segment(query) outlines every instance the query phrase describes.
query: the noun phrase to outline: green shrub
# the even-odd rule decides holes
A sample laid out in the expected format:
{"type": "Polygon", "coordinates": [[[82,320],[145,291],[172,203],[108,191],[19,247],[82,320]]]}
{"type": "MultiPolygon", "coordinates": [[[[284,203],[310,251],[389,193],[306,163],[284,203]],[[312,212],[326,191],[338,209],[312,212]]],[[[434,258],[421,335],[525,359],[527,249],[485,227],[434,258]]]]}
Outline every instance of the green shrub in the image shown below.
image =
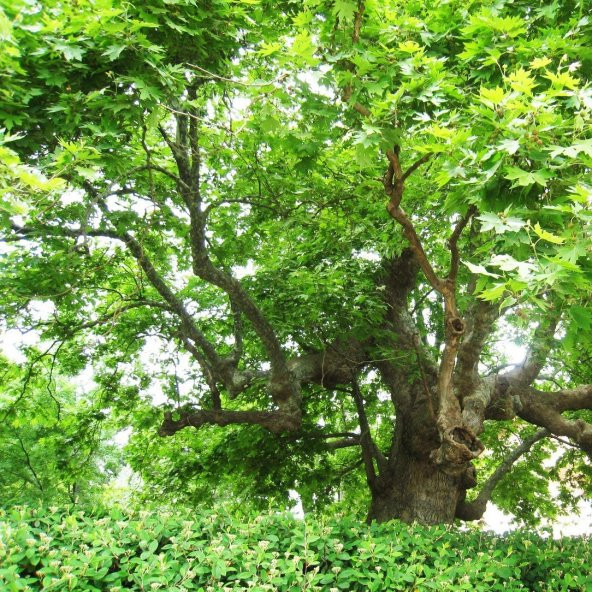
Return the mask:
{"type": "Polygon", "coordinates": [[[301,521],[285,515],[265,515],[243,523],[222,512],[180,510],[176,512],[124,512],[116,508],[107,513],[70,512],[62,509],[21,508],[0,511],[0,590],[4,592],[26,590],[118,591],[127,589],[143,590],[223,592],[228,590],[271,591],[351,591],[510,590],[592,590],[592,547],[588,538],[570,538],[559,540],[545,539],[523,531],[500,537],[476,531],[464,532],[444,527],[430,528],[393,523],[367,527],[348,517],[325,522],[301,521]]]}

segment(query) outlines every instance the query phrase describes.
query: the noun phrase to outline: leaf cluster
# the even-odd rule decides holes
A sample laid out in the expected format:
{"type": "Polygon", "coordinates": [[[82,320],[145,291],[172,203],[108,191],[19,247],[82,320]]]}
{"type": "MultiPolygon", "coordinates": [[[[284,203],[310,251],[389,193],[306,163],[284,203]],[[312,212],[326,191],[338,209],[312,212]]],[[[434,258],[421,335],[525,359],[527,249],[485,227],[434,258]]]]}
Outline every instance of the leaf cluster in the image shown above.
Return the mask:
{"type": "Polygon", "coordinates": [[[502,537],[473,531],[468,533],[442,527],[429,528],[392,523],[367,527],[344,516],[324,522],[300,521],[284,515],[267,514],[252,518],[238,518],[220,509],[216,512],[188,510],[123,511],[117,508],[101,512],[68,512],[58,508],[17,507],[0,512],[0,582],[7,591],[52,589],[56,590],[115,591],[131,588],[174,591],[253,590],[261,591],[332,590],[377,591],[387,589],[423,591],[440,590],[530,590],[541,592],[560,590],[586,591],[592,583],[589,571],[590,541],[576,538],[557,541],[519,531],[502,537]]]}

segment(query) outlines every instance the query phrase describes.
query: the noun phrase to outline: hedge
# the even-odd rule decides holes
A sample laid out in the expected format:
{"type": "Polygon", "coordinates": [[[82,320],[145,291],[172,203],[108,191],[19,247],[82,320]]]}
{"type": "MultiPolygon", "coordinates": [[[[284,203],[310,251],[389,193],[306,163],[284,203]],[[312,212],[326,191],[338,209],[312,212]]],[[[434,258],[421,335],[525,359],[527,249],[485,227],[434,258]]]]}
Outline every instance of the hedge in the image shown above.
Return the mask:
{"type": "Polygon", "coordinates": [[[267,514],[243,523],[222,512],[181,510],[173,512],[159,511],[125,512],[116,508],[98,513],[58,509],[21,507],[0,511],[0,591],[43,590],[100,591],[145,590],[217,592],[236,591],[365,591],[408,590],[414,592],[456,590],[538,590],[592,591],[592,544],[588,538],[550,539],[521,531],[501,537],[477,531],[463,532],[455,528],[410,526],[396,522],[368,527],[353,518],[335,518],[326,521],[298,520],[286,515],[267,514]]]}

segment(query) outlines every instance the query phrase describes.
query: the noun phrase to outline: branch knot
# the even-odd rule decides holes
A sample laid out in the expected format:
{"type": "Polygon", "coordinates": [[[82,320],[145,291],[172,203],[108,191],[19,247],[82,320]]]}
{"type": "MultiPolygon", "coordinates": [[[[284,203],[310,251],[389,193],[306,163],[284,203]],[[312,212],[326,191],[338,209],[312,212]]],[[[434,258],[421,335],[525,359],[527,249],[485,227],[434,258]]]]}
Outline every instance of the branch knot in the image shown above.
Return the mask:
{"type": "Polygon", "coordinates": [[[465,331],[466,326],[464,321],[459,317],[453,317],[448,320],[448,323],[451,333],[458,336],[462,335],[465,331]]]}

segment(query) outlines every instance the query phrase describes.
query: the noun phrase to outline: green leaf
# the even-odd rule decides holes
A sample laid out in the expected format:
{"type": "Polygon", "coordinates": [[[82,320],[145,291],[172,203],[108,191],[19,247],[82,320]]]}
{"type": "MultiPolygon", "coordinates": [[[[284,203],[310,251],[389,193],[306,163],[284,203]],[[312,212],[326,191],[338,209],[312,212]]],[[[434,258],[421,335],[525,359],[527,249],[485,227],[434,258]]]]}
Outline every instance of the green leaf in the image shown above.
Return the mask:
{"type": "Polygon", "coordinates": [[[508,76],[508,81],[511,87],[516,91],[528,95],[532,95],[532,89],[537,85],[536,81],[525,68],[520,68],[512,73],[508,76]]]}
{"type": "Polygon", "coordinates": [[[520,146],[519,140],[515,139],[508,139],[504,140],[498,144],[498,147],[506,152],[511,155],[515,154],[519,150],[520,146]]]}
{"type": "Polygon", "coordinates": [[[500,216],[491,212],[484,212],[476,218],[482,222],[482,230],[485,232],[493,229],[498,234],[502,234],[506,232],[514,232],[519,230],[527,224],[522,220],[518,218],[504,215],[500,216]]]}
{"type": "Polygon", "coordinates": [[[539,223],[536,223],[532,228],[539,238],[551,243],[557,244],[561,244],[565,242],[565,238],[560,237],[553,234],[545,230],[540,227],[539,223]]]}
{"type": "Polygon", "coordinates": [[[76,45],[57,43],[56,48],[63,54],[67,61],[71,61],[73,60],[77,61],[81,61],[85,51],[83,47],[76,45]]]}
{"type": "Polygon", "coordinates": [[[579,329],[587,331],[592,329],[592,312],[590,309],[580,306],[574,305],[569,309],[569,313],[572,318],[577,325],[579,329]]]}
{"type": "Polygon", "coordinates": [[[532,171],[525,171],[517,167],[508,167],[506,170],[506,179],[515,181],[515,186],[529,186],[536,183],[544,187],[546,186],[547,180],[552,174],[548,171],[544,170],[531,172],[532,171]]]}
{"type": "Polygon", "coordinates": [[[500,277],[499,274],[495,274],[490,272],[483,266],[479,264],[473,264],[467,261],[463,261],[463,262],[471,272],[475,274],[484,275],[496,278],[500,277]]]}
{"type": "Polygon", "coordinates": [[[333,10],[333,12],[339,21],[344,22],[348,22],[353,21],[354,16],[357,10],[357,2],[353,0],[335,0],[335,4],[333,10]]]}
{"type": "Polygon", "coordinates": [[[506,290],[506,283],[497,283],[491,288],[487,289],[483,291],[479,294],[479,298],[486,301],[495,301],[500,299],[504,294],[506,290]]]}
{"type": "Polygon", "coordinates": [[[103,52],[103,55],[107,57],[112,61],[116,60],[127,47],[126,45],[117,44],[111,46],[103,52]]]}
{"type": "Polygon", "coordinates": [[[544,68],[551,63],[551,59],[545,56],[546,57],[537,58],[533,59],[530,63],[530,67],[533,69],[537,69],[544,68]]]}
{"type": "Polygon", "coordinates": [[[504,99],[506,95],[505,91],[500,87],[491,88],[481,87],[480,90],[480,98],[482,102],[489,106],[494,106],[500,104],[504,99]]]}

